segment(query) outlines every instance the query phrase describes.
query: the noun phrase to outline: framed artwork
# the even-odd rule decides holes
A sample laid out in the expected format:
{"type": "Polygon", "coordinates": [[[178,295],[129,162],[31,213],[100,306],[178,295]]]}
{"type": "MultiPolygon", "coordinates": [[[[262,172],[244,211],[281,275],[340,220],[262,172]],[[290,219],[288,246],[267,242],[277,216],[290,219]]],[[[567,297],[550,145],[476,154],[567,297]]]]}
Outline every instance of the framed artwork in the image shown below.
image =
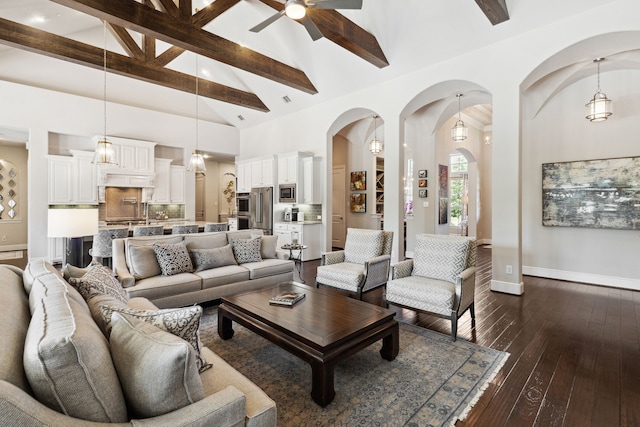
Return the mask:
{"type": "Polygon", "coordinates": [[[448,224],[448,165],[439,165],[438,168],[439,175],[438,192],[438,200],[439,198],[438,206],[439,212],[438,216],[439,220],[439,224],[448,224]]]}
{"type": "Polygon", "coordinates": [[[355,193],[351,194],[350,205],[350,209],[352,213],[366,213],[366,193],[355,193]]]}
{"type": "Polygon", "coordinates": [[[357,171],[355,172],[351,172],[350,191],[362,191],[366,190],[366,171],[357,171]]]}
{"type": "Polygon", "coordinates": [[[419,178],[418,183],[419,188],[426,188],[427,186],[427,180],[425,179],[420,179],[419,178]]]}
{"type": "Polygon", "coordinates": [[[422,198],[427,198],[427,189],[419,189],[419,197],[422,198]]]}
{"type": "Polygon", "coordinates": [[[418,178],[427,178],[427,170],[419,170],[418,173],[418,178]]]}
{"type": "Polygon", "coordinates": [[[638,213],[638,201],[640,197],[640,157],[628,157],[607,159],[551,163],[542,164],[542,226],[597,228],[632,230],[640,230],[640,217],[638,213]]]}

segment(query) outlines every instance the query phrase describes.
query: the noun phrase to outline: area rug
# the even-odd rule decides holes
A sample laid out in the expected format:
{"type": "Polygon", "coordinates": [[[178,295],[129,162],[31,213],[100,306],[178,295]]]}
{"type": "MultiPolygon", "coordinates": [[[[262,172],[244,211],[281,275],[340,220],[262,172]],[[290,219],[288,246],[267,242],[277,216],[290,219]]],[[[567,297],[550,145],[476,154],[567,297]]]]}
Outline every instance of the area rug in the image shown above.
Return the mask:
{"type": "Polygon", "coordinates": [[[453,426],[458,419],[462,420],[510,355],[459,339],[451,343],[449,336],[400,322],[400,350],[396,360],[388,362],[379,355],[381,343],[372,345],[337,365],[335,372],[335,399],[323,409],[311,399],[311,370],[308,364],[238,324],[233,324],[235,333],[232,339],[224,341],[217,335],[217,307],[207,307],[201,325],[200,333],[202,342],[261,388],[277,403],[278,426],[453,426]]]}

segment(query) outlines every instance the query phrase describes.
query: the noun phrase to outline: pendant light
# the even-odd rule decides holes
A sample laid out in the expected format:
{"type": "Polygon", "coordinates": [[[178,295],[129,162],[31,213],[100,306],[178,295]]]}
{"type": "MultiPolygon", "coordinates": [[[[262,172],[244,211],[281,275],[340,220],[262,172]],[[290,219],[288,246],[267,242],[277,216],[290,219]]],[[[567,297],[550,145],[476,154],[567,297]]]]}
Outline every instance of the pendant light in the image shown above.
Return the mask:
{"type": "Polygon", "coordinates": [[[198,62],[198,56],[196,53],[196,63],[195,86],[195,98],[196,102],[195,106],[195,110],[196,136],[196,146],[195,150],[192,154],[189,163],[187,167],[187,171],[204,174],[206,172],[206,168],[203,155],[198,151],[199,129],[199,119],[198,108],[199,80],[198,73],[199,75],[198,62]]]}
{"type": "Polygon", "coordinates": [[[107,138],[107,49],[106,45],[107,23],[105,19],[103,22],[103,39],[104,37],[103,61],[103,137],[98,140],[94,156],[93,163],[97,165],[102,165],[117,166],[116,158],[113,150],[112,143],[107,138]]]}
{"type": "Polygon", "coordinates": [[[383,149],[383,145],[381,141],[377,138],[377,123],[378,115],[374,115],[373,117],[374,121],[374,139],[370,141],[369,148],[370,152],[375,155],[380,153],[383,149]]]}
{"type": "Polygon", "coordinates": [[[458,142],[462,141],[466,139],[468,135],[468,128],[461,119],[461,107],[460,105],[462,94],[459,93],[455,95],[458,99],[458,119],[455,124],[451,131],[451,137],[454,141],[458,142]]]}
{"type": "Polygon", "coordinates": [[[600,63],[606,59],[604,58],[598,58],[593,61],[597,64],[597,90],[592,99],[585,105],[586,109],[586,118],[592,122],[595,122],[607,120],[608,117],[612,115],[612,101],[606,97],[606,96],[600,89],[600,63]]]}

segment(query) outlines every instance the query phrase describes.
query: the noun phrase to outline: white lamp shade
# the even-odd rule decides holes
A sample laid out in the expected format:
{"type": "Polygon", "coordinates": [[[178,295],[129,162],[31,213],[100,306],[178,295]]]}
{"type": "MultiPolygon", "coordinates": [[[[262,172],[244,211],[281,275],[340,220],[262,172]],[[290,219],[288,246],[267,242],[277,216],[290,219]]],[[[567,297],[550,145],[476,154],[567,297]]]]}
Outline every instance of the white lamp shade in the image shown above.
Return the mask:
{"type": "Polygon", "coordinates": [[[451,136],[453,140],[458,142],[466,139],[468,135],[468,129],[467,127],[462,120],[457,120],[453,128],[451,130],[451,136]]]}
{"type": "Polygon", "coordinates": [[[62,237],[71,238],[82,237],[97,234],[99,217],[98,213],[98,209],[48,209],[48,237],[62,237]]]}
{"type": "Polygon", "coordinates": [[[372,154],[378,154],[382,151],[383,147],[383,145],[381,141],[376,138],[370,142],[370,146],[369,149],[372,154]]]}
{"type": "Polygon", "coordinates": [[[605,120],[612,115],[612,103],[611,99],[608,99],[604,93],[598,91],[586,106],[586,118],[592,122],[596,122],[605,120]]]}
{"type": "Polygon", "coordinates": [[[306,12],[306,8],[302,0],[288,0],[285,6],[285,12],[288,17],[292,19],[300,19],[305,16],[306,12]]]}

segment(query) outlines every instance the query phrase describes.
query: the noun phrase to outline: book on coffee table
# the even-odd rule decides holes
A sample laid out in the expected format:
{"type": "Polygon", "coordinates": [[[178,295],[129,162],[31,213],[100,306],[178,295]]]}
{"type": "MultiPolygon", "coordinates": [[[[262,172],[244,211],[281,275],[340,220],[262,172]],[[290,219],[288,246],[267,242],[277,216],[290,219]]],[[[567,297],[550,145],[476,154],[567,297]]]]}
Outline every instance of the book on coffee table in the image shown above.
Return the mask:
{"type": "Polygon", "coordinates": [[[271,297],[269,301],[271,304],[284,305],[291,306],[305,297],[305,294],[300,292],[287,292],[271,297]]]}

